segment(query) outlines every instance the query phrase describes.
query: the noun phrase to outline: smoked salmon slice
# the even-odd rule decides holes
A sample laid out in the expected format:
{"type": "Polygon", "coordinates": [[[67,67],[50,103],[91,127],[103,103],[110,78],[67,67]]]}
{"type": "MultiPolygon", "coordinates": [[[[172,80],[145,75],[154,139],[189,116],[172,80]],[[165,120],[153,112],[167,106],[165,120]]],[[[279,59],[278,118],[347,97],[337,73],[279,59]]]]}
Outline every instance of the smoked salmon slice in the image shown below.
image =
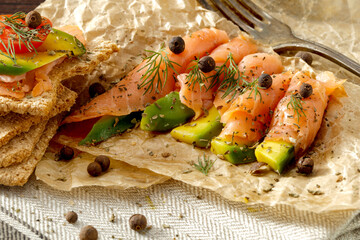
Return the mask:
{"type": "MultiPolygon", "coordinates": [[[[273,74],[277,74],[282,72],[284,68],[282,64],[280,56],[276,54],[262,53],[253,53],[255,54],[250,54],[246,56],[240,61],[239,66],[239,71],[242,76],[240,81],[244,81],[251,82],[259,77],[262,73],[266,73],[271,75],[273,74]]],[[[224,95],[224,91],[218,91],[215,97],[214,104],[221,116],[231,105],[231,100],[234,99],[234,94],[236,97],[236,93],[231,93],[226,96],[224,95]]],[[[243,82],[239,82],[238,85],[241,86],[243,82]]]]}
{"type": "Polygon", "coordinates": [[[281,100],[275,110],[269,131],[264,141],[284,141],[291,144],[295,147],[295,154],[299,156],[303,155],[315,139],[317,133],[321,126],[324,113],[328,103],[329,97],[336,89],[342,88],[343,81],[336,81],[334,75],[329,73],[317,79],[312,77],[309,72],[298,72],[292,79],[286,94],[281,100]],[[309,97],[298,100],[300,105],[296,107],[293,105],[295,94],[299,93],[300,87],[303,83],[311,84],[313,91],[309,97]]]}
{"type": "MultiPolygon", "coordinates": [[[[200,58],[210,52],[219,45],[230,41],[225,31],[213,29],[203,29],[184,37],[185,45],[185,50],[179,54],[172,53],[168,48],[160,53],[163,57],[167,56],[169,61],[173,62],[173,69],[168,67],[166,76],[159,74],[158,76],[150,75],[145,79],[143,79],[150,67],[149,63],[145,60],[141,63],[122,80],[111,89],[103,94],[96,97],[66,118],[63,123],[79,122],[84,120],[106,115],[112,115],[119,116],[126,115],[134,111],[143,110],[147,105],[152,103],[174,90],[175,86],[175,80],[178,74],[185,72],[188,65],[193,59],[200,58]],[[144,84],[147,79],[154,77],[156,82],[153,86],[144,84]]],[[[161,72],[165,70],[166,64],[159,64],[157,59],[157,63],[161,72]]]]}
{"type": "MultiPolygon", "coordinates": [[[[181,88],[180,89],[179,94],[181,102],[187,106],[195,111],[194,120],[201,116],[204,110],[209,110],[212,106],[215,93],[220,83],[214,84],[213,85],[213,81],[222,82],[224,75],[219,76],[219,79],[214,79],[213,77],[216,73],[216,69],[208,73],[203,73],[205,78],[202,86],[201,87],[199,81],[193,81],[196,83],[192,84],[189,82],[193,79],[188,79],[189,74],[182,74],[178,76],[178,80],[181,88]]],[[[244,36],[240,36],[233,39],[229,42],[221,45],[214,49],[209,56],[213,58],[215,62],[217,67],[219,67],[227,62],[227,68],[230,64],[227,60],[231,52],[234,63],[237,64],[243,59],[243,57],[249,54],[257,52],[258,48],[255,42],[251,39],[244,36]]],[[[186,69],[190,69],[194,64],[192,61],[186,69]]]]}
{"type": "Polygon", "coordinates": [[[227,141],[243,145],[250,146],[260,140],[265,134],[266,129],[269,125],[274,111],[279,101],[283,98],[292,78],[294,74],[291,72],[286,72],[284,73],[272,75],[272,83],[271,87],[267,89],[263,89],[258,86],[255,92],[254,87],[250,88],[234,100],[227,111],[221,116],[221,122],[225,123],[225,126],[219,136],[221,138],[227,141]]]}

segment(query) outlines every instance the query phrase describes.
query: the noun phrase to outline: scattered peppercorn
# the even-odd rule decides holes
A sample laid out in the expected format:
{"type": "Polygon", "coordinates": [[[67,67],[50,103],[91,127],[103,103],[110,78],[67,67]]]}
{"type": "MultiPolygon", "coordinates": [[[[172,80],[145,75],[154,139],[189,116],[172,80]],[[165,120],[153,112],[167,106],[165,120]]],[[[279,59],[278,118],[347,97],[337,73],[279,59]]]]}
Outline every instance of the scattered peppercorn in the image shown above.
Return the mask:
{"type": "Polygon", "coordinates": [[[135,214],[131,216],[129,220],[130,228],[136,231],[139,231],[145,229],[147,225],[147,220],[145,216],[141,214],[135,214]]]}
{"type": "Polygon", "coordinates": [[[310,158],[302,158],[297,162],[296,167],[297,165],[297,172],[302,174],[306,174],[307,175],[311,173],[313,169],[314,163],[314,161],[310,158]]]}
{"type": "Polygon", "coordinates": [[[101,84],[97,82],[90,85],[89,90],[89,94],[91,98],[93,98],[104,93],[105,93],[106,90],[105,89],[102,84],[101,84]]]}
{"type": "Polygon", "coordinates": [[[103,172],[107,171],[110,165],[110,160],[107,156],[103,155],[100,155],[95,158],[95,162],[99,163],[102,169],[102,171],[105,171],[103,172]]]}
{"type": "Polygon", "coordinates": [[[313,90],[312,85],[311,85],[307,83],[303,83],[300,87],[300,92],[299,92],[302,97],[304,98],[308,98],[313,92],[313,90]]]}
{"type": "Polygon", "coordinates": [[[98,238],[98,233],[96,229],[92,226],[91,225],[87,225],[81,229],[79,237],[80,237],[80,240],[97,240],[98,238]]]}
{"type": "Polygon", "coordinates": [[[215,69],[215,60],[211,57],[209,56],[205,56],[203,57],[199,60],[198,65],[199,68],[202,72],[207,73],[215,69]]]}
{"type": "Polygon", "coordinates": [[[311,54],[307,52],[299,51],[300,52],[296,53],[295,57],[298,57],[305,61],[308,65],[311,65],[313,60],[313,58],[311,54]]]}
{"type": "Polygon", "coordinates": [[[87,170],[89,174],[90,175],[94,177],[98,176],[102,173],[102,169],[101,165],[97,162],[93,162],[88,165],[87,170]]]}
{"type": "Polygon", "coordinates": [[[74,151],[71,147],[65,146],[63,146],[60,151],[60,154],[59,159],[61,160],[65,160],[67,161],[72,159],[74,155],[74,151]]]}
{"type": "Polygon", "coordinates": [[[25,20],[26,26],[32,28],[37,28],[42,22],[42,18],[40,14],[36,11],[31,11],[26,15],[25,20]]]}
{"type": "Polygon", "coordinates": [[[272,77],[268,74],[263,73],[263,74],[260,75],[258,82],[259,87],[263,89],[267,89],[271,87],[272,83],[272,77]]]}
{"type": "Polygon", "coordinates": [[[182,53],[184,51],[185,47],[185,43],[182,37],[178,36],[177,37],[173,37],[170,41],[169,44],[169,48],[173,53],[178,54],[182,53]]]}
{"type": "Polygon", "coordinates": [[[68,222],[71,223],[75,223],[77,221],[78,217],[77,213],[76,213],[73,211],[69,211],[66,215],[65,217],[68,222]]]}

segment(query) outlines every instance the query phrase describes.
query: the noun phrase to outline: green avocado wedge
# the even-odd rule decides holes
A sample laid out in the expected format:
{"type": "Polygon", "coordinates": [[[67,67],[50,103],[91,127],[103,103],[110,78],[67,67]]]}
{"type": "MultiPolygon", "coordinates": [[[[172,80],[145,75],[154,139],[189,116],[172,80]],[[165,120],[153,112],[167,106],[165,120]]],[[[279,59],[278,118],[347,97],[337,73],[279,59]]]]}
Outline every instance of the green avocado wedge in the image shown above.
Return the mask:
{"type": "Polygon", "coordinates": [[[77,39],[71,35],[56,29],[52,29],[44,42],[36,52],[16,54],[16,64],[8,57],[4,55],[0,55],[0,74],[7,75],[20,75],[45,65],[58,59],[64,56],[79,56],[85,53],[86,49],[84,45],[77,39]],[[39,51],[44,49],[46,51],[39,51]]]}
{"type": "Polygon", "coordinates": [[[133,112],[128,115],[122,116],[105,116],[99,119],[93,126],[91,130],[88,134],[83,140],[79,142],[79,145],[93,145],[106,140],[111,137],[119,134],[124,132],[129,129],[135,127],[136,123],[140,121],[141,117],[141,112],[133,112]]]}
{"type": "Polygon", "coordinates": [[[208,114],[194,121],[185,124],[180,126],[173,129],[170,133],[172,137],[180,141],[190,144],[192,144],[198,147],[206,147],[210,146],[210,142],[212,138],[219,135],[224,125],[220,121],[220,115],[217,109],[213,106],[208,112],[208,114]]]}
{"type": "Polygon", "coordinates": [[[231,163],[236,165],[239,164],[243,164],[252,162],[256,161],[255,153],[253,148],[249,148],[248,146],[242,145],[233,144],[224,140],[224,139],[217,137],[211,141],[211,151],[217,155],[221,156],[231,163]]]}
{"type": "Polygon", "coordinates": [[[266,163],[276,172],[280,174],[281,174],[284,169],[294,157],[295,155],[294,146],[290,143],[283,141],[265,141],[258,145],[255,151],[255,154],[258,162],[262,162],[266,163]]]}
{"type": "Polygon", "coordinates": [[[191,118],[196,114],[192,109],[181,103],[178,92],[174,91],[159,99],[152,104],[146,107],[142,116],[140,127],[142,130],[151,131],[167,131],[187,122],[191,118]]]}

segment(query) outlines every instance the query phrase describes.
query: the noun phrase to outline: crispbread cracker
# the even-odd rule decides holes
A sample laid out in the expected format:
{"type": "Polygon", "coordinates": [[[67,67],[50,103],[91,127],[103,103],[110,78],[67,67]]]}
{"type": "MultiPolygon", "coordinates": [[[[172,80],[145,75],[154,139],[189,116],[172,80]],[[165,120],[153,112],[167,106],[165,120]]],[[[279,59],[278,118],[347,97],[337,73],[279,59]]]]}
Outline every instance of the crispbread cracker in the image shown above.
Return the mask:
{"type": "Polygon", "coordinates": [[[27,113],[32,115],[43,116],[47,116],[56,103],[57,91],[61,81],[74,76],[87,74],[93,71],[97,65],[109,58],[112,53],[118,51],[116,44],[109,42],[102,42],[99,46],[89,52],[78,58],[76,57],[64,60],[64,61],[53,69],[49,74],[53,88],[51,91],[43,93],[43,94],[37,97],[25,98],[18,100],[8,97],[0,96],[0,112],[6,113],[7,112],[15,112],[21,114],[27,113]]]}
{"type": "Polygon", "coordinates": [[[47,116],[34,116],[29,114],[25,114],[9,113],[7,115],[0,117],[0,147],[4,145],[10,141],[14,137],[20,134],[20,133],[29,131],[29,130],[32,125],[40,123],[42,121],[47,120],[52,117],[61,112],[70,110],[70,108],[74,103],[76,98],[76,94],[72,91],[65,87],[60,84],[58,91],[58,96],[57,101],[55,105],[55,109],[50,113],[53,115],[47,116]]]}
{"type": "Polygon", "coordinates": [[[5,168],[0,168],[0,184],[10,186],[21,186],[25,184],[34,170],[37,164],[41,159],[45,152],[51,138],[55,135],[58,125],[61,120],[62,116],[61,115],[50,119],[46,125],[45,130],[42,135],[39,142],[36,145],[34,149],[29,158],[22,162],[18,164],[5,168]]]}
{"type": "MultiPolygon", "coordinates": [[[[61,93],[58,97],[56,105],[48,117],[41,117],[40,121],[37,116],[35,121],[39,121],[36,125],[29,127],[28,132],[24,132],[14,137],[6,144],[0,147],[0,167],[7,167],[13,164],[19,163],[30,156],[36,144],[39,140],[44,130],[46,123],[48,119],[55,116],[61,112],[68,110],[74,103],[76,99],[77,94],[62,86],[60,86],[61,90],[61,93]]],[[[20,129],[17,125],[22,123],[20,122],[15,122],[13,127],[20,129]]],[[[27,119],[28,124],[34,122],[31,117],[27,119]]],[[[14,115],[11,113],[7,115],[14,115]]],[[[11,131],[7,131],[11,134],[11,131]]],[[[19,117],[21,120],[21,115],[19,117]]],[[[11,124],[8,125],[11,127],[11,124]]]]}

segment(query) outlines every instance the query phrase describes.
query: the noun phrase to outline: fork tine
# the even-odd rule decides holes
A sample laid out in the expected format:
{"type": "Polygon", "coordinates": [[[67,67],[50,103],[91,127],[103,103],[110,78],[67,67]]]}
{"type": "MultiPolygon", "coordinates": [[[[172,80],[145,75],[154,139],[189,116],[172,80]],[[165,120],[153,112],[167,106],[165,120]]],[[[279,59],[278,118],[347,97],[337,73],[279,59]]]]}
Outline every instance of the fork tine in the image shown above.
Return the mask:
{"type": "Polygon", "coordinates": [[[219,0],[211,0],[214,4],[214,5],[218,7],[221,12],[223,13],[228,17],[240,27],[245,31],[252,35],[252,36],[257,37],[256,30],[255,30],[246,23],[238,16],[231,10],[222,2],[219,0]]]}
{"type": "Polygon", "coordinates": [[[203,7],[207,9],[215,12],[216,10],[212,5],[211,7],[211,3],[210,5],[206,0],[198,0],[198,1],[203,7]]]}
{"type": "Polygon", "coordinates": [[[256,17],[247,10],[243,5],[239,4],[239,0],[228,0],[239,13],[249,21],[251,22],[255,25],[260,25],[260,26],[264,24],[256,17]]]}
{"type": "Polygon", "coordinates": [[[251,9],[257,14],[264,18],[265,19],[269,20],[267,21],[272,21],[273,19],[273,17],[264,11],[250,0],[239,0],[242,2],[251,9]]]}

